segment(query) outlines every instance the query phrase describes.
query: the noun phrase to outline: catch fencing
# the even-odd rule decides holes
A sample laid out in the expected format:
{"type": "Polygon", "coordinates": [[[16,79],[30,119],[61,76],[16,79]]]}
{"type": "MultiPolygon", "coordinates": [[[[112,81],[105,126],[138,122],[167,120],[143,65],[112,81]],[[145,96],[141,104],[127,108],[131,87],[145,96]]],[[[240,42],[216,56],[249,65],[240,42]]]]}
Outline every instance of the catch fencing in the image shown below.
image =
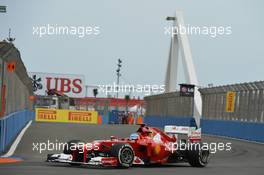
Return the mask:
{"type": "MultiPolygon", "coordinates": [[[[263,117],[264,113],[264,81],[238,84],[199,89],[202,96],[202,115],[201,126],[203,133],[230,137],[260,142],[264,142],[264,121],[263,117]]],[[[192,110],[193,102],[191,97],[181,97],[178,92],[150,96],[145,98],[147,107],[146,116],[143,122],[154,126],[163,127],[166,125],[180,125],[191,126],[193,118],[192,117],[192,110]]]]}
{"type": "MultiPolygon", "coordinates": [[[[207,88],[203,88],[199,89],[202,96],[202,119],[223,120],[229,120],[247,122],[257,122],[264,123],[264,81],[259,81],[257,82],[245,83],[239,84],[229,85],[207,88]],[[230,92],[234,93],[233,102],[233,106],[231,111],[227,111],[228,99],[227,99],[229,91],[230,92]]],[[[187,97],[182,97],[179,92],[172,92],[168,93],[145,97],[147,109],[146,112],[146,116],[154,116],[167,117],[169,116],[188,117],[192,116],[193,106],[193,98],[187,97]]]]}
{"type": "Polygon", "coordinates": [[[231,120],[247,122],[258,122],[263,123],[264,121],[264,81],[260,81],[256,82],[238,84],[221,86],[208,88],[199,89],[202,95],[203,106],[202,111],[202,115],[204,119],[228,120],[231,120]],[[233,111],[229,112],[226,110],[227,106],[227,92],[234,92],[235,96],[234,97],[233,111]]]}

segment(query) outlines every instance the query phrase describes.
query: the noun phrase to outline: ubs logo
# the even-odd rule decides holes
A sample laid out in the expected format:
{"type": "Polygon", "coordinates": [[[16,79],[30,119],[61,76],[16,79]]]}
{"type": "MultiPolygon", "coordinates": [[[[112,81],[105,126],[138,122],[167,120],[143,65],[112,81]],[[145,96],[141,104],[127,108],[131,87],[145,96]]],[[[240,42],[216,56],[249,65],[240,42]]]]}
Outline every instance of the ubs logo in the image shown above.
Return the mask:
{"type": "Polygon", "coordinates": [[[37,77],[38,76],[34,75],[30,78],[32,82],[33,91],[36,92],[38,90],[42,89],[43,87],[42,82],[41,84],[42,80],[41,78],[37,78],[37,77]]]}

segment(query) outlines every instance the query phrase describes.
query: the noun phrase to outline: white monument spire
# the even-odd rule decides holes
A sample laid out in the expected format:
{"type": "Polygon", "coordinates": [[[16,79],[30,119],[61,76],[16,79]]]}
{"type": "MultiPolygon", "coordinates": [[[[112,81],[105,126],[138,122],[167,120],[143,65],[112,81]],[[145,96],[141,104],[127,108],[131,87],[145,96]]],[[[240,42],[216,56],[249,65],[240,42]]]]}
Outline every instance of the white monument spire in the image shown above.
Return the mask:
{"type": "Polygon", "coordinates": [[[186,30],[185,29],[185,33],[181,31],[180,30],[181,27],[185,27],[182,12],[178,11],[177,11],[175,17],[168,17],[167,20],[173,20],[173,33],[172,35],[170,48],[168,61],[165,82],[165,92],[169,92],[176,91],[177,80],[178,68],[178,63],[179,57],[181,54],[186,83],[195,85],[194,107],[194,111],[193,116],[195,119],[197,126],[200,127],[200,121],[202,109],[202,101],[200,92],[198,90],[198,81],[193,61],[190,47],[188,39],[186,30]]]}

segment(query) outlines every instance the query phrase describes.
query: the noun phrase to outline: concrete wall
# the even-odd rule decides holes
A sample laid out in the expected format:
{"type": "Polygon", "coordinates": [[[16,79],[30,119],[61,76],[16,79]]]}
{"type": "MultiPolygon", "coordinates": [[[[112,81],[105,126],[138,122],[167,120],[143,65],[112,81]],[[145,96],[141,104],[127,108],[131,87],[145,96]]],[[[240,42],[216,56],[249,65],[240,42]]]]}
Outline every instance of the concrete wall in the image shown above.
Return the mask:
{"type": "Polygon", "coordinates": [[[32,84],[30,78],[28,77],[26,69],[21,58],[20,53],[16,47],[12,43],[4,42],[0,42],[0,154],[6,151],[23,128],[29,121],[33,119],[34,115],[32,110],[33,106],[33,101],[30,100],[30,95],[33,95],[32,84]],[[15,71],[8,71],[8,63],[15,63],[15,71]]]}
{"type": "Polygon", "coordinates": [[[25,67],[21,58],[20,53],[13,44],[5,42],[0,42],[0,86],[2,90],[0,90],[0,104],[1,116],[3,117],[14,112],[26,109],[32,109],[33,103],[29,98],[33,94],[31,81],[28,75],[25,67]],[[8,72],[7,67],[9,62],[15,62],[15,72],[8,72]]]}
{"type": "Polygon", "coordinates": [[[182,97],[179,92],[171,92],[173,93],[168,93],[150,96],[143,98],[146,102],[146,115],[164,116],[192,116],[193,112],[193,98],[189,97],[182,97]]]}

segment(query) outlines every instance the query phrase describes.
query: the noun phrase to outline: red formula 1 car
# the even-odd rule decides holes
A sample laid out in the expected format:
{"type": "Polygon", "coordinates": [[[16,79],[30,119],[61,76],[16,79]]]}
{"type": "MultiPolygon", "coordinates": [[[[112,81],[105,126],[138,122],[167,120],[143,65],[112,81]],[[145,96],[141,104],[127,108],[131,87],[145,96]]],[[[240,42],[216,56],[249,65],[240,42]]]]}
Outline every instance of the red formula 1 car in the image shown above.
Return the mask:
{"type": "Polygon", "coordinates": [[[200,147],[200,129],[196,130],[195,128],[179,126],[165,126],[165,132],[157,128],[147,126],[142,124],[136,133],[132,133],[129,138],[119,139],[113,136],[108,140],[97,140],[90,143],[85,143],[75,140],[68,142],[65,146],[63,153],[59,154],[50,154],[46,157],[48,162],[55,162],[68,163],[72,165],[94,165],[106,167],[130,167],[134,165],[165,164],[169,163],[188,162],[191,166],[198,167],[204,167],[207,165],[209,158],[209,150],[205,150],[200,147]],[[177,140],[178,134],[188,134],[188,140],[177,140]]]}

